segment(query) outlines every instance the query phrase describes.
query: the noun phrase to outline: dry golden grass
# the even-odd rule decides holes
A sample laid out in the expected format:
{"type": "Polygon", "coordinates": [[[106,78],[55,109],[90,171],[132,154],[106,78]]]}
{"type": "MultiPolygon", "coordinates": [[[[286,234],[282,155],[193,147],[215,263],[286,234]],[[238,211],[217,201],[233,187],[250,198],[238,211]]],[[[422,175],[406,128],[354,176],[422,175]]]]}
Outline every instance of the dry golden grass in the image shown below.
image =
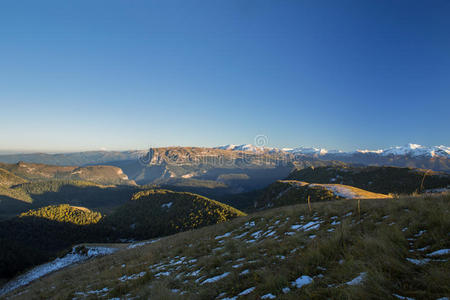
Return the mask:
{"type": "Polygon", "coordinates": [[[210,299],[237,296],[246,289],[254,287],[252,292],[237,299],[259,299],[270,292],[279,299],[394,299],[395,295],[417,299],[434,299],[450,295],[450,255],[430,256],[436,250],[449,249],[450,217],[449,211],[450,195],[438,196],[404,197],[393,199],[360,200],[361,207],[358,215],[357,200],[312,203],[312,212],[304,205],[289,206],[263,211],[224,223],[170,236],[152,244],[132,249],[123,249],[111,255],[94,259],[51,274],[11,293],[7,298],[28,299],[118,298],[171,299],[210,299]],[[310,276],[314,281],[300,288],[293,287],[292,282],[303,275],[310,276]],[[316,225],[320,222],[319,228],[308,230],[292,230],[309,222],[316,225]],[[217,282],[201,284],[206,280],[222,274],[229,274],[217,282]],[[352,285],[346,284],[361,275],[365,274],[360,284],[352,285]],[[430,260],[420,266],[406,259],[430,260]],[[132,279],[122,281],[118,278],[133,275],[132,279]],[[287,286],[291,292],[284,293],[287,286]]]}
{"type": "MultiPolygon", "coordinates": [[[[392,196],[379,193],[376,193],[355,187],[347,185],[339,184],[311,184],[315,186],[320,186],[331,191],[338,191],[336,194],[339,196],[339,191],[353,195],[352,196],[348,198],[355,199],[377,199],[392,198],[392,196]]],[[[304,182],[300,182],[303,184],[304,186],[304,182]]]]}

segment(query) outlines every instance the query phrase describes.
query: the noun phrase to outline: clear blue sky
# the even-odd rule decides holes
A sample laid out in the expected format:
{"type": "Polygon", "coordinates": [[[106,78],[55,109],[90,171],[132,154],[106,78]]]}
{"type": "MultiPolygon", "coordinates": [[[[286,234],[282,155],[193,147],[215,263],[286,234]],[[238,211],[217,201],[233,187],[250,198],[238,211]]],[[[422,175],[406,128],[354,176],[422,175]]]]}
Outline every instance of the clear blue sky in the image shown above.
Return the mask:
{"type": "Polygon", "coordinates": [[[254,136],[261,134],[268,136],[270,146],[322,146],[330,149],[379,148],[413,142],[427,145],[450,144],[450,1],[375,0],[371,1],[230,0],[180,1],[11,1],[0,2],[0,150],[10,149],[31,150],[143,149],[152,146],[183,145],[213,146],[230,143],[253,143],[254,136]]]}

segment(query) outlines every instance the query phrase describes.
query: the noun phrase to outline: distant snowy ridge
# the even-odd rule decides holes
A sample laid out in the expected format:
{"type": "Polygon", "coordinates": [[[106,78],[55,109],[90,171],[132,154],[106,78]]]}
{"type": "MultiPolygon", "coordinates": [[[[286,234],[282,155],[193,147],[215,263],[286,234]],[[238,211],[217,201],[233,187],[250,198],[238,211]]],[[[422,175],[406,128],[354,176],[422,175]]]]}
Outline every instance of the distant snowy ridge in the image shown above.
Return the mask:
{"type": "Polygon", "coordinates": [[[382,155],[399,155],[422,156],[426,156],[433,157],[437,156],[450,157],[450,147],[445,146],[441,145],[442,146],[437,146],[427,147],[416,144],[411,143],[405,146],[400,146],[392,147],[382,151],[382,155]]]}
{"type": "Polygon", "coordinates": [[[260,152],[271,152],[269,153],[280,152],[298,154],[307,154],[311,155],[315,154],[324,155],[328,153],[332,153],[337,152],[342,153],[342,151],[332,150],[329,151],[325,149],[321,148],[297,147],[299,148],[283,148],[281,149],[273,147],[261,147],[255,146],[251,144],[243,144],[241,145],[229,144],[227,145],[215,147],[215,149],[251,152],[257,153],[260,152]]]}
{"type": "Polygon", "coordinates": [[[216,149],[251,152],[255,153],[262,152],[280,152],[296,154],[311,155],[323,156],[328,155],[340,155],[347,156],[357,154],[370,154],[383,156],[387,156],[394,155],[392,156],[431,157],[443,157],[450,158],[450,147],[442,145],[429,147],[411,143],[404,146],[396,146],[385,149],[371,150],[365,149],[363,150],[359,149],[355,151],[347,152],[339,150],[328,150],[323,148],[309,147],[285,148],[280,149],[271,147],[259,147],[249,144],[236,145],[232,144],[216,147],[216,149]]]}
{"type": "Polygon", "coordinates": [[[276,151],[281,151],[280,149],[269,147],[261,147],[255,146],[251,144],[243,144],[241,145],[229,144],[223,146],[215,147],[215,149],[227,150],[238,151],[255,152],[276,151]]]}

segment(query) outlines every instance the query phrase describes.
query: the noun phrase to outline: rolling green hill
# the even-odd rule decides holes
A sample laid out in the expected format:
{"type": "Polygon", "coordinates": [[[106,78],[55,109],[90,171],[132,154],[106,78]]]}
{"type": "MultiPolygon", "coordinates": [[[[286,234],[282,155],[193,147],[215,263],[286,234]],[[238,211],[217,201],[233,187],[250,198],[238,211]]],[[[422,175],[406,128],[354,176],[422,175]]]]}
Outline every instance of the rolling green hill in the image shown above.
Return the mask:
{"type": "Polygon", "coordinates": [[[131,200],[119,208],[112,214],[104,219],[103,225],[113,227],[117,229],[117,233],[121,238],[144,239],[171,234],[178,232],[227,221],[232,218],[245,215],[244,213],[232,207],[196,194],[185,192],[177,192],[166,190],[160,190],[153,189],[139,192],[134,195],[131,200]]]}
{"type": "Polygon", "coordinates": [[[84,207],[71,206],[67,204],[63,204],[61,205],[56,205],[48,206],[37,209],[30,210],[26,212],[19,215],[20,218],[28,217],[32,217],[43,218],[59,222],[72,223],[78,225],[84,225],[95,224],[99,222],[102,217],[101,213],[94,212],[84,207]]]}
{"type": "Polygon", "coordinates": [[[445,188],[450,185],[450,175],[445,173],[437,172],[426,170],[395,167],[378,167],[374,166],[368,167],[340,166],[342,167],[312,167],[294,171],[287,177],[289,179],[317,183],[337,183],[356,187],[373,192],[386,194],[390,193],[401,194],[410,194],[416,192],[422,192],[428,189],[445,188]]]}

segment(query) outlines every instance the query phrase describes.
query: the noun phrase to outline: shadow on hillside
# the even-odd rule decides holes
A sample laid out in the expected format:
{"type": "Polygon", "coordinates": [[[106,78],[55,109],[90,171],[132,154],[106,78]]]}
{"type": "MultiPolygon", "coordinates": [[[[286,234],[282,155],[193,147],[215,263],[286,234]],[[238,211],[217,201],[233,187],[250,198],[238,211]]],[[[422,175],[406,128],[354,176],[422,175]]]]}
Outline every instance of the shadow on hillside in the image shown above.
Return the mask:
{"type": "Polygon", "coordinates": [[[248,176],[248,179],[241,179],[237,175],[235,179],[231,178],[225,182],[231,187],[238,186],[242,188],[241,192],[247,192],[253,190],[262,188],[272,183],[277,180],[286,178],[289,175],[293,168],[292,166],[279,166],[272,168],[214,168],[209,170],[204,174],[198,177],[198,179],[209,180],[216,180],[222,175],[228,174],[232,174],[236,175],[243,174],[248,176]]]}
{"type": "Polygon", "coordinates": [[[105,188],[94,186],[80,186],[69,184],[63,185],[54,191],[44,185],[47,183],[43,182],[42,187],[37,184],[29,188],[24,188],[29,194],[33,200],[33,204],[24,205],[18,201],[13,201],[10,199],[6,199],[5,204],[1,203],[2,211],[5,215],[17,214],[33,208],[37,208],[49,205],[68,204],[74,206],[80,206],[99,211],[102,213],[107,213],[111,212],[112,208],[119,206],[127,202],[134,193],[138,191],[138,187],[127,186],[109,187],[105,188]]]}
{"type": "Polygon", "coordinates": [[[31,208],[31,204],[5,195],[0,195],[0,220],[6,219],[14,216],[30,209],[31,208]]]}
{"type": "Polygon", "coordinates": [[[95,224],[89,225],[77,225],[72,223],[60,222],[43,218],[35,217],[19,217],[0,222],[0,278],[4,279],[8,279],[33,266],[44,263],[57,257],[65,254],[75,244],[90,242],[105,242],[107,235],[103,234],[102,227],[95,224]]]}

